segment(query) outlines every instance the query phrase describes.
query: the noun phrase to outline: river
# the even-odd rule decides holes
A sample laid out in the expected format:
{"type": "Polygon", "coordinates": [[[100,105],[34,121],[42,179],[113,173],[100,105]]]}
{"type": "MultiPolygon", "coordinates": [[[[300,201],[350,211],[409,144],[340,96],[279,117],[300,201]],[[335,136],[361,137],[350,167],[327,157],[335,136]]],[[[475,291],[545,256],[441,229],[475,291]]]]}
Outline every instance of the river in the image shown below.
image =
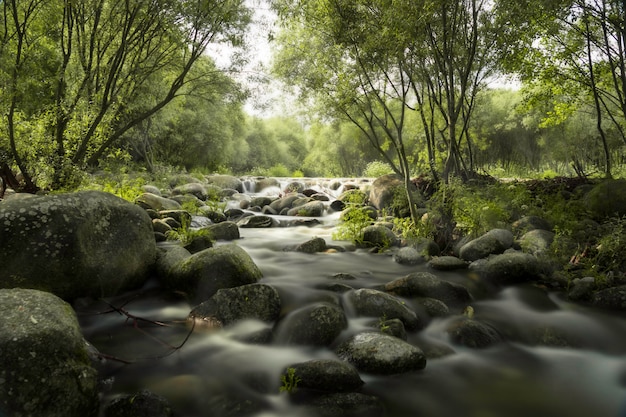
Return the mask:
{"type": "MultiPolygon", "coordinates": [[[[332,234],[339,217],[335,214],[324,217],[320,226],[258,229],[241,228],[237,244],[246,250],[263,272],[262,282],[278,288],[284,313],[328,296],[329,291],[318,288],[330,283],[334,274],[348,273],[357,278],[346,283],[355,288],[370,288],[417,271],[431,271],[445,280],[465,285],[472,295],[475,318],[490,323],[504,335],[507,341],[484,349],[474,349],[454,344],[449,338],[445,327],[463,311],[451,311],[451,316],[434,318],[420,331],[408,332],[408,342],[419,347],[434,346],[448,355],[429,357],[425,369],[391,376],[360,375],[365,382],[361,392],[379,397],[389,417],[444,416],[486,417],[566,416],[571,417],[611,416],[626,417],[626,318],[623,314],[596,310],[571,303],[559,295],[531,285],[511,286],[494,292],[484,288],[470,272],[435,272],[424,266],[406,266],[396,263],[391,256],[359,250],[313,254],[285,251],[285,247],[319,237],[333,244],[349,246],[348,242],[332,242],[332,234]]],[[[104,354],[133,362],[128,365],[109,358],[103,368],[108,385],[106,397],[148,389],[166,398],[180,415],[185,417],[222,416],[215,412],[215,400],[224,397],[264,404],[257,412],[241,413],[258,417],[315,417],[288,400],[288,395],[279,392],[281,372],[291,364],[319,358],[337,358],[331,349],[240,342],[241,338],[269,325],[249,320],[219,331],[196,331],[187,339],[189,332],[185,319],[193,305],[164,293],[152,282],[140,291],[110,300],[111,305],[124,308],[128,315],[112,312],[104,303],[77,310],[86,339],[104,354]],[[132,319],[128,316],[163,322],[165,326],[132,319]]],[[[372,320],[353,316],[348,313],[349,324],[346,334],[368,328],[372,320]]]]}

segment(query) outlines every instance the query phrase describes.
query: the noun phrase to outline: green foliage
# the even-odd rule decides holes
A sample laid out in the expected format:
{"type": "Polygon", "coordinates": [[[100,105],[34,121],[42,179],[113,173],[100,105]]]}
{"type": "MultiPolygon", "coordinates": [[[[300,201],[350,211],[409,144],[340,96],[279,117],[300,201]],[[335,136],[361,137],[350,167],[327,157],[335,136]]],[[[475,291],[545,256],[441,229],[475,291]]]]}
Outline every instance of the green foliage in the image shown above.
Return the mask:
{"type": "Polygon", "coordinates": [[[373,161],[368,163],[363,173],[365,177],[377,178],[387,174],[392,174],[394,172],[391,166],[387,163],[379,161],[373,161]]]}
{"type": "Polygon", "coordinates": [[[394,226],[393,231],[407,241],[415,241],[424,238],[433,239],[436,235],[437,229],[436,225],[431,218],[431,216],[426,216],[416,222],[409,217],[400,218],[394,217],[393,222],[394,226]]]}
{"type": "Polygon", "coordinates": [[[301,378],[296,375],[296,369],[291,367],[287,368],[287,369],[285,374],[281,375],[281,380],[282,384],[279,388],[279,392],[286,392],[290,394],[295,392],[297,389],[297,385],[301,382],[301,378]]]}
{"type": "Polygon", "coordinates": [[[372,219],[368,213],[368,208],[353,205],[347,208],[342,212],[341,221],[331,236],[335,240],[351,241],[359,244],[363,243],[363,229],[372,224],[372,219]]]}
{"type": "Polygon", "coordinates": [[[625,271],[626,265],[626,259],[624,255],[626,252],[626,216],[619,218],[615,218],[603,225],[604,233],[598,240],[595,249],[595,253],[592,259],[593,267],[599,270],[608,272],[612,271],[617,273],[625,271]]]}
{"type": "Polygon", "coordinates": [[[195,229],[190,227],[190,222],[189,217],[183,216],[181,219],[181,227],[176,229],[171,230],[166,233],[167,240],[175,240],[181,242],[182,245],[185,246],[191,243],[195,239],[201,237],[209,237],[212,235],[208,229],[195,229]]]}
{"type": "Polygon", "coordinates": [[[145,178],[133,176],[129,174],[122,173],[116,174],[107,173],[101,176],[93,176],[88,184],[84,184],[79,187],[81,189],[104,191],[115,195],[123,199],[134,203],[139,196],[144,193],[142,186],[143,187],[147,183],[145,178]]]}
{"type": "Polygon", "coordinates": [[[267,176],[274,177],[288,177],[290,176],[290,172],[288,168],[283,164],[282,163],[278,163],[271,167],[267,170],[267,176]]]}

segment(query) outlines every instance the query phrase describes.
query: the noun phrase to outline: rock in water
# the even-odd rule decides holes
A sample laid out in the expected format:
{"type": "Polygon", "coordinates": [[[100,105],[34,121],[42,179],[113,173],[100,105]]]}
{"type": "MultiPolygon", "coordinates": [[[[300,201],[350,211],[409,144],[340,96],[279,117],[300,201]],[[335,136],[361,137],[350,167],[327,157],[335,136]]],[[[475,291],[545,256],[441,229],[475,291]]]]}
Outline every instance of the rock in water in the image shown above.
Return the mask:
{"type": "Polygon", "coordinates": [[[225,244],[198,252],[188,257],[176,256],[181,261],[175,264],[164,262],[163,274],[160,278],[164,285],[171,289],[185,292],[192,301],[199,302],[205,301],[215,294],[219,289],[237,287],[243,285],[256,283],[263,276],[261,271],[244,249],[234,244],[225,244]]]}
{"type": "Polygon", "coordinates": [[[29,199],[8,201],[0,204],[0,286],[4,288],[20,287],[38,289],[51,292],[66,300],[84,296],[101,297],[111,296],[143,284],[156,258],[156,247],[151,220],[145,210],[111,194],[97,191],[86,191],[76,193],[34,197],[29,199]]]}
{"type": "Polygon", "coordinates": [[[15,417],[83,417],[96,416],[98,411],[97,372],[91,366],[86,343],[82,336],[75,314],[69,305],[54,295],[41,291],[25,289],[0,290],[0,371],[0,415],[15,417]]]}
{"type": "Polygon", "coordinates": [[[398,338],[381,333],[366,332],[354,335],[339,346],[337,354],[340,358],[347,361],[363,372],[386,375],[403,373],[423,369],[426,365],[426,359],[424,353],[418,348],[398,338]]]}

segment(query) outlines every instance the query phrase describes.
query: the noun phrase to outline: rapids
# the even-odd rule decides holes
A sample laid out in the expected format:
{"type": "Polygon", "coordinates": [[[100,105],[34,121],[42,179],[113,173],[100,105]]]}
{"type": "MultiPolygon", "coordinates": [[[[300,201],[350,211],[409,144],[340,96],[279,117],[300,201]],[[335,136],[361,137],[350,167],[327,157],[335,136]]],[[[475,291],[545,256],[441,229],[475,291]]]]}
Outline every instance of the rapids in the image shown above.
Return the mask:
{"type": "MultiPolygon", "coordinates": [[[[429,357],[425,370],[390,376],[360,375],[365,382],[362,392],[381,398],[388,417],[445,416],[485,417],[508,416],[626,417],[626,317],[620,313],[595,310],[568,302],[560,296],[531,285],[519,285],[497,290],[483,286],[470,272],[433,272],[443,279],[465,285],[472,294],[475,318],[490,323],[504,335],[507,341],[486,349],[472,349],[451,343],[445,331],[446,325],[463,311],[452,311],[452,316],[432,319],[422,331],[409,333],[408,342],[420,347],[433,346],[452,353],[437,358],[429,357]]],[[[318,358],[336,358],[331,349],[242,343],[241,337],[266,328],[267,324],[250,320],[219,331],[196,331],[186,340],[190,332],[184,321],[192,306],[180,299],[164,295],[153,282],[140,291],[107,301],[128,314],[119,314],[103,303],[77,309],[85,338],[102,353],[134,362],[125,364],[109,358],[103,366],[107,384],[106,398],[147,389],[167,398],[181,417],[218,416],[208,412],[216,398],[226,397],[268,405],[252,415],[256,417],[313,417],[288,401],[286,393],[279,393],[281,372],[290,364],[318,358]],[[142,319],[164,322],[168,326],[157,326],[142,319]]],[[[335,214],[324,217],[320,226],[240,230],[242,238],[236,243],[247,251],[263,272],[263,282],[278,288],[283,304],[283,314],[307,303],[328,296],[328,291],[319,289],[320,285],[328,284],[335,273],[349,273],[357,279],[343,282],[355,288],[370,288],[416,271],[428,270],[426,266],[406,266],[395,263],[391,256],[358,250],[333,253],[310,254],[283,251],[285,247],[320,236],[330,244],[349,246],[347,242],[332,242],[332,234],[339,217],[335,214]]],[[[349,321],[345,336],[370,326],[371,319],[352,317],[347,310],[349,321]]]]}

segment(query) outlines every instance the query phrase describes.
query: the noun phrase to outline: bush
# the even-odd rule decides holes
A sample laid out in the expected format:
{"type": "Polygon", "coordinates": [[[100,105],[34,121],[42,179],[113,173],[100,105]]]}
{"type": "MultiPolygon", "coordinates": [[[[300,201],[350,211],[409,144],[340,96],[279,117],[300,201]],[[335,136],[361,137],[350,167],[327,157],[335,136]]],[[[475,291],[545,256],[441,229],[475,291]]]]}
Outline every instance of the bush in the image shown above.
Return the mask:
{"type": "Polygon", "coordinates": [[[363,175],[366,177],[377,178],[385,175],[394,173],[392,167],[387,163],[379,161],[373,161],[368,163],[364,171],[363,175]]]}

